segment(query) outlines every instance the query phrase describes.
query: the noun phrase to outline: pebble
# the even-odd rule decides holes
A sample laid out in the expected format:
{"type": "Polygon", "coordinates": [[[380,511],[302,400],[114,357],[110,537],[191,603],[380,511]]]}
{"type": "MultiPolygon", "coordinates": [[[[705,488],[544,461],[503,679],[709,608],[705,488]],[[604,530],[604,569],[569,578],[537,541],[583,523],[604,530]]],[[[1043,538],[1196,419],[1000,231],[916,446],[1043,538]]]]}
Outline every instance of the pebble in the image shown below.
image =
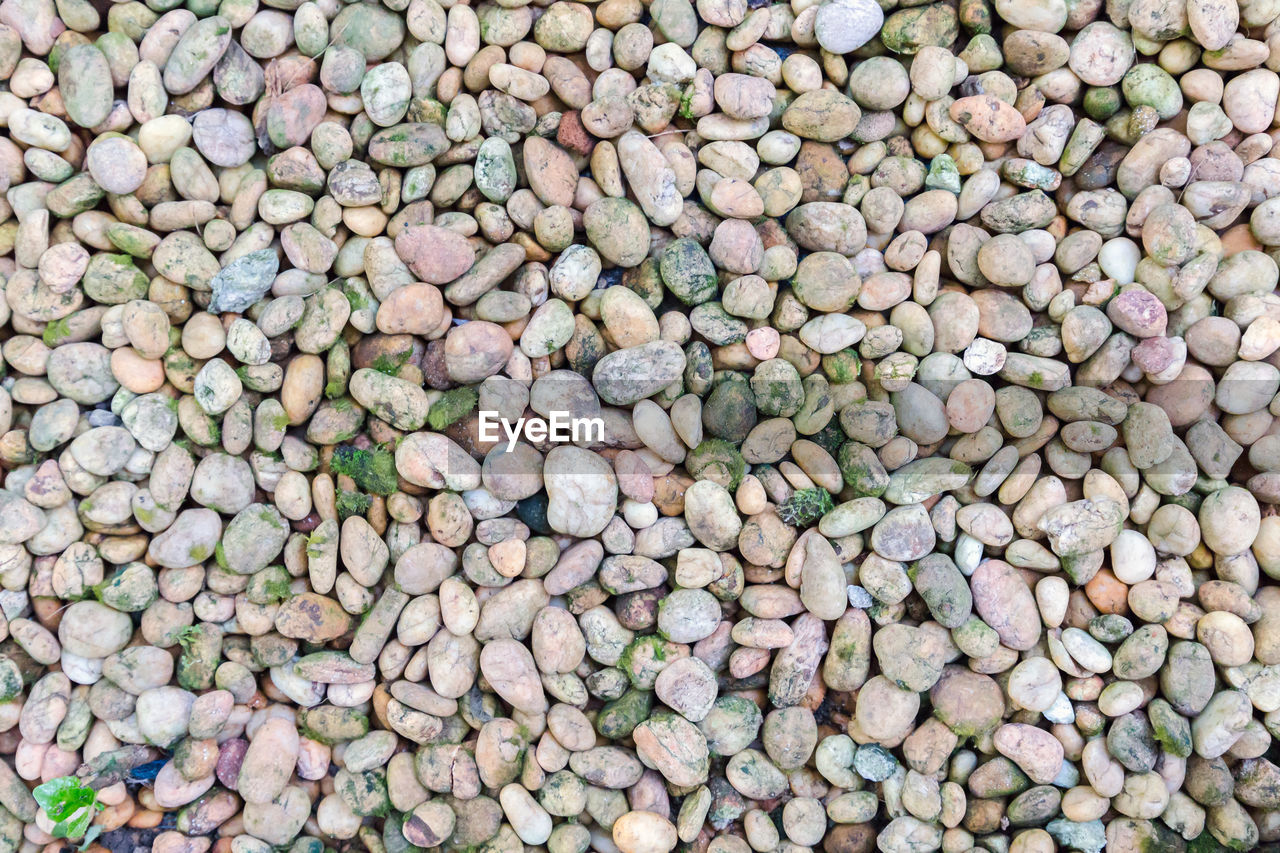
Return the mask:
{"type": "Polygon", "coordinates": [[[421,280],[433,285],[442,285],[453,281],[471,268],[475,261],[474,251],[465,237],[452,230],[433,225],[408,226],[395,237],[396,252],[404,262],[421,280]]]}
{"type": "Polygon", "coordinates": [[[819,6],[817,15],[813,23],[815,36],[823,49],[833,54],[849,53],[861,47],[877,35],[884,21],[884,14],[876,3],[863,0],[832,0],[819,6]]]}

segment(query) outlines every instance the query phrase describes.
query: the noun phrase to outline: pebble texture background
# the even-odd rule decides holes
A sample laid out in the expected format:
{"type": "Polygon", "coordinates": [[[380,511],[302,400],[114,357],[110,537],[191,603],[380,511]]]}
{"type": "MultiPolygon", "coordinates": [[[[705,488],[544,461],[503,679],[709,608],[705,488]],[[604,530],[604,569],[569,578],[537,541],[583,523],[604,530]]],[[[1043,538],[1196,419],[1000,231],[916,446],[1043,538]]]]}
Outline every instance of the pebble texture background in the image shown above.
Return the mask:
{"type": "Polygon", "coordinates": [[[0,853],[57,853],[70,841],[96,853],[420,853],[817,853],[1217,853],[1280,843],[1280,305],[1280,0],[380,0],[0,0],[0,853]],[[598,419],[604,433],[567,442],[483,437],[480,414],[598,419]],[[87,785],[80,828],[44,792],[87,785]]]}

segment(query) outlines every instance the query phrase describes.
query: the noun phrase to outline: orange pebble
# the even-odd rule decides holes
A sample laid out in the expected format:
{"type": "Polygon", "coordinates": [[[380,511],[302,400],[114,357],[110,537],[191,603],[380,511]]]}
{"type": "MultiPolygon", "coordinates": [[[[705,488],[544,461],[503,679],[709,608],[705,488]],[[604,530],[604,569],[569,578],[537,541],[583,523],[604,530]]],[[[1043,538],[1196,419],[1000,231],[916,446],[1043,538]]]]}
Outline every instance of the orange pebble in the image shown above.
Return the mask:
{"type": "MultiPolygon", "coordinates": [[[[118,804],[107,807],[95,817],[94,823],[101,825],[106,832],[117,829],[129,822],[135,816],[137,811],[135,803],[132,799],[126,799],[118,804]]],[[[147,814],[161,814],[158,812],[147,812],[147,814]]]]}
{"type": "Polygon", "coordinates": [[[157,359],[146,359],[141,356],[131,347],[125,346],[112,351],[110,364],[113,375],[127,390],[137,394],[151,393],[157,390],[164,384],[165,376],[162,362],[157,359]]]}
{"type": "Polygon", "coordinates": [[[1103,568],[1083,587],[1089,599],[1100,612],[1107,613],[1121,614],[1127,611],[1127,603],[1128,587],[1114,576],[1110,570],[1103,568]]]}
{"type": "Polygon", "coordinates": [[[1262,246],[1255,238],[1248,223],[1241,223],[1219,234],[1224,257],[1228,257],[1241,251],[1250,250],[1262,250],[1262,246]]]}
{"type": "Polygon", "coordinates": [[[158,826],[164,818],[164,813],[159,811],[143,810],[138,810],[127,823],[132,828],[148,829],[158,826]]]}

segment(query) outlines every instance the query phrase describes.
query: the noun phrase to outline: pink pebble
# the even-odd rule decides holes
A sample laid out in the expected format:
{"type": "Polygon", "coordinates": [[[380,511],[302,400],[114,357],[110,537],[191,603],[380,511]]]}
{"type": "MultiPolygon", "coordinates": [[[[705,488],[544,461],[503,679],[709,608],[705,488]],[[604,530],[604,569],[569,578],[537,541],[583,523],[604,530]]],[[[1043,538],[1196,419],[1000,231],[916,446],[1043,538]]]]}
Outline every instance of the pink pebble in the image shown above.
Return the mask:
{"type": "Polygon", "coordinates": [[[776,357],[780,346],[780,335],[774,328],[762,327],[750,331],[746,337],[746,345],[748,350],[753,357],[762,361],[776,357]]]}

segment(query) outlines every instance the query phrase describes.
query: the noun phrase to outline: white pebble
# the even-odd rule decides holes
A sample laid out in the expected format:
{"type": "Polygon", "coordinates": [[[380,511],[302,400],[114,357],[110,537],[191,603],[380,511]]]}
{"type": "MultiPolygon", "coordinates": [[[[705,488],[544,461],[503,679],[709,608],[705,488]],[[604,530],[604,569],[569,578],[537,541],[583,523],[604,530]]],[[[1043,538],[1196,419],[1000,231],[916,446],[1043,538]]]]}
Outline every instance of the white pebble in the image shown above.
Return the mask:
{"type": "Polygon", "coordinates": [[[1154,575],[1157,561],[1157,557],[1153,546],[1143,534],[1135,530],[1123,530],[1111,544],[1110,551],[1112,570],[1117,579],[1126,584],[1131,585],[1147,580],[1154,575]]]}
{"type": "Polygon", "coordinates": [[[1105,242],[1099,252],[1098,261],[1104,273],[1121,285],[1133,283],[1137,265],[1141,257],[1141,252],[1136,242],[1124,237],[1118,237],[1105,242]]]}

